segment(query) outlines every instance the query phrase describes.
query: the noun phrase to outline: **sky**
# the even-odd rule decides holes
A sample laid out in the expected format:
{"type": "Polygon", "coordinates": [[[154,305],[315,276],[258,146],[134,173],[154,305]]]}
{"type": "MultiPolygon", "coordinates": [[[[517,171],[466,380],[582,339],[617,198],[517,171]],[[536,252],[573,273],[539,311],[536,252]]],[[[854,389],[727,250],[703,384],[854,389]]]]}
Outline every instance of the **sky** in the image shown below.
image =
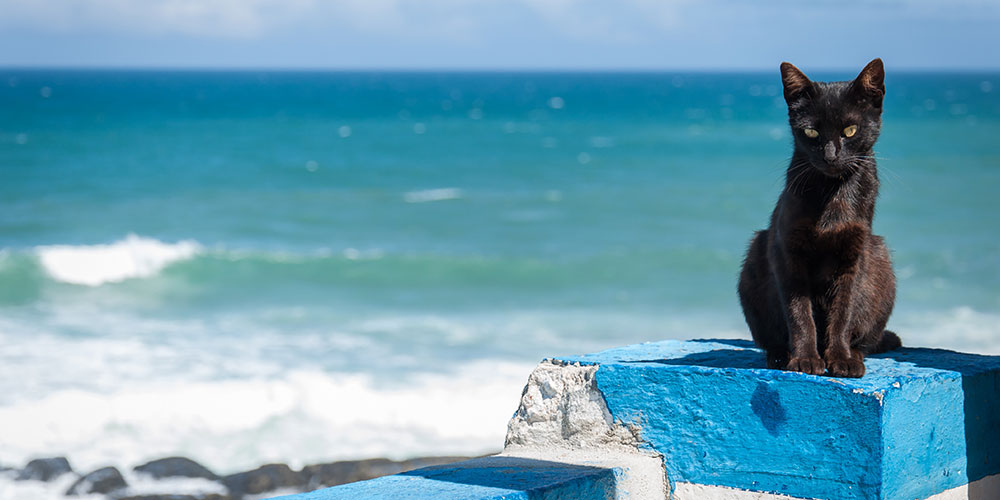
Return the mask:
{"type": "Polygon", "coordinates": [[[1000,0],[771,0],[325,0],[0,0],[0,66],[61,67],[372,69],[731,70],[772,69],[785,59],[808,69],[855,68],[878,56],[889,66],[898,69],[1000,70],[1000,0]]]}

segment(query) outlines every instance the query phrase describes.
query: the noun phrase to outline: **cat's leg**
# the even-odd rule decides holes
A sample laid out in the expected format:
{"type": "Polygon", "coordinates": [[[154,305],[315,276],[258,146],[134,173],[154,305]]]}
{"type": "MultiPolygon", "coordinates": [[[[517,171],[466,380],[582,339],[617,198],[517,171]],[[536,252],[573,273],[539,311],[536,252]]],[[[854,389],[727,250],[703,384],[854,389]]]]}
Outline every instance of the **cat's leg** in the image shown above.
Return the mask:
{"type": "Polygon", "coordinates": [[[785,320],[789,349],[789,357],[785,369],[822,376],[826,370],[826,362],[819,356],[816,329],[813,314],[813,307],[810,295],[809,273],[804,255],[788,252],[779,258],[777,250],[768,256],[773,265],[772,271],[776,278],[776,297],[781,318],[785,320]]]}
{"type": "Polygon", "coordinates": [[[738,286],[738,293],[744,316],[755,344],[765,350],[765,357],[768,369],[785,369],[788,361],[788,338],[787,329],[783,321],[782,311],[777,306],[777,295],[773,276],[770,272],[766,250],[768,231],[758,231],[750,243],[740,276],[738,286]]]}
{"type": "Polygon", "coordinates": [[[850,271],[839,275],[834,283],[835,293],[828,314],[827,337],[827,344],[824,355],[830,375],[837,377],[848,377],[855,378],[863,376],[865,372],[864,358],[862,350],[854,348],[852,339],[857,337],[857,323],[864,318],[865,312],[857,311],[859,305],[854,292],[856,272],[850,271]]]}
{"type": "Polygon", "coordinates": [[[809,287],[791,286],[784,294],[784,299],[790,344],[790,357],[786,366],[787,370],[819,375],[823,375],[827,369],[826,362],[819,356],[817,344],[816,329],[812,313],[812,304],[807,291],[809,287]]]}
{"type": "Polygon", "coordinates": [[[871,273],[867,272],[868,255],[862,251],[867,244],[867,229],[859,225],[841,231],[838,237],[838,253],[840,264],[834,273],[832,286],[833,296],[827,317],[827,327],[826,331],[827,343],[824,353],[824,358],[831,376],[858,378],[865,374],[864,356],[862,350],[855,348],[859,330],[869,326],[871,311],[866,308],[867,289],[873,285],[871,273]]]}

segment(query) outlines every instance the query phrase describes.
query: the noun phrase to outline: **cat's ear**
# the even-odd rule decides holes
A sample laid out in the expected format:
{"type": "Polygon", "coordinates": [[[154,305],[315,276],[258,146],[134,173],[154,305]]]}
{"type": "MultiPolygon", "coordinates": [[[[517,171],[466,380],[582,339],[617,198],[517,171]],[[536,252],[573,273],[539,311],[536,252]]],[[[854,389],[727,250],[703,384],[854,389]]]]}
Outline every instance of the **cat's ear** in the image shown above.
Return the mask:
{"type": "Polygon", "coordinates": [[[885,94],[884,77],[884,67],[881,59],[877,58],[868,63],[851,85],[851,90],[860,97],[868,99],[876,108],[880,108],[885,94]]]}
{"type": "Polygon", "coordinates": [[[811,97],[814,92],[814,86],[807,76],[792,64],[784,61],[780,66],[784,91],[784,95],[786,102],[790,104],[802,97],[811,97]]]}

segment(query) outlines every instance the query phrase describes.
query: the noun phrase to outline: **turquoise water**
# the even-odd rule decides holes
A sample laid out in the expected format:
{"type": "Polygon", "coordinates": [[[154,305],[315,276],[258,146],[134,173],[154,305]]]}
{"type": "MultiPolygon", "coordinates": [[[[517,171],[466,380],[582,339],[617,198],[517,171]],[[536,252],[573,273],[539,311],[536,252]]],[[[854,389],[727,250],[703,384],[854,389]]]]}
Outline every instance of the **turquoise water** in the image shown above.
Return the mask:
{"type": "MultiPolygon", "coordinates": [[[[547,355],[583,352],[646,340],[716,336],[748,338],[734,289],[746,241],[765,224],[782,185],[791,146],[777,72],[756,74],[141,72],[113,71],[27,71],[0,70],[0,352],[0,425],[24,427],[23,438],[0,436],[0,463],[49,450],[96,462],[177,452],[224,464],[334,457],[489,451],[500,446],[504,425],[532,363],[547,355]],[[98,414],[86,427],[59,416],[85,396],[98,414]],[[142,394],[155,394],[167,423],[133,410],[142,394]],[[453,405],[457,420],[441,423],[430,415],[441,405],[453,405]],[[227,401],[225,410],[205,411],[206,404],[227,401]],[[305,426],[322,427],[322,435],[302,434],[305,426]],[[331,420],[330,411],[356,415],[331,420]],[[471,404],[485,413],[462,413],[471,404]]],[[[897,310],[889,324],[907,343],[1000,354],[1000,140],[1000,74],[895,74],[889,71],[882,138],[876,148],[883,185],[875,225],[891,246],[898,282],[897,310]]],[[[815,79],[846,79],[852,74],[816,74],[815,79]]]]}

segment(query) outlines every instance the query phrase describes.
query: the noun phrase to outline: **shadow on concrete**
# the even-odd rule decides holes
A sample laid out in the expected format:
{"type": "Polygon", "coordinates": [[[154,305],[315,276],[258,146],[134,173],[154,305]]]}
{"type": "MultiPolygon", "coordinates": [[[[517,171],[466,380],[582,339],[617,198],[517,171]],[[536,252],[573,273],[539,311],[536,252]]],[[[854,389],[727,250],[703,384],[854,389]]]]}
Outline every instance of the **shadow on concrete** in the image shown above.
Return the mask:
{"type": "Polygon", "coordinates": [[[702,343],[723,344],[736,349],[719,349],[698,353],[694,353],[678,358],[654,359],[630,361],[630,363],[652,363],[685,366],[700,366],[718,368],[727,368],[750,369],[766,368],[766,363],[763,353],[754,349],[754,344],[749,341],[734,339],[696,339],[689,342],[696,343],[702,343]]]}
{"type": "Polygon", "coordinates": [[[755,344],[752,341],[739,339],[695,339],[688,341],[695,343],[706,343],[723,344],[742,349],[752,349],[756,348],[755,344]]]}
{"type": "Polygon", "coordinates": [[[632,363],[651,363],[668,365],[691,366],[698,366],[718,368],[727,368],[750,369],[767,368],[764,356],[760,351],[720,349],[706,352],[692,353],[680,358],[657,359],[630,361],[632,363]]]}
{"type": "Polygon", "coordinates": [[[551,497],[553,488],[560,488],[559,498],[616,499],[617,481],[614,469],[516,457],[497,456],[481,458],[453,464],[432,467],[406,472],[399,475],[422,477],[426,479],[453,483],[507,489],[523,492],[532,500],[551,497]]]}
{"type": "Polygon", "coordinates": [[[788,420],[787,413],[780,399],[779,393],[767,384],[759,381],[750,399],[751,410],[760,419],[763,426],[771,435],[777,437],[788,420]]]}

